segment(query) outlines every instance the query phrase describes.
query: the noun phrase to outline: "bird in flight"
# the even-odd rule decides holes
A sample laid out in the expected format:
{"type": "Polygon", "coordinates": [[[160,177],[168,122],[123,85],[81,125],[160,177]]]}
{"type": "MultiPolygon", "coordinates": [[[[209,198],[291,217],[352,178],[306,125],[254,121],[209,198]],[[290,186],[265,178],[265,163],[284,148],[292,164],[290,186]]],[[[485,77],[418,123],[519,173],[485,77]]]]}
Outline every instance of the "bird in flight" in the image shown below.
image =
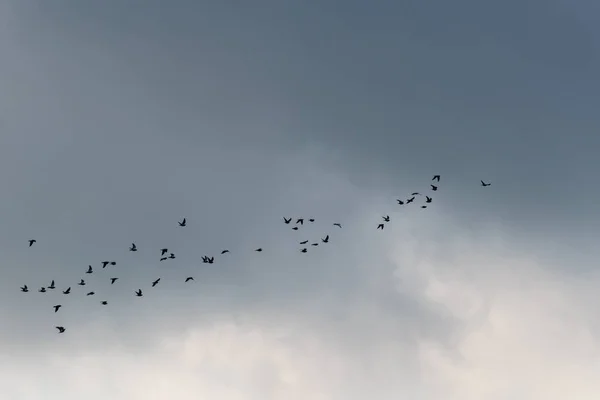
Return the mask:
{"type": "Polygon", "coordinates": [[[53,306],[55,313],[63,306],[61,305],[56,305],[54,306],[53,306]]]}
{"type": "Polygon", "coordinates": [[[207,257],[208,264],[209,263],[211,264],[214,263],[214,256],[212,257],[207,257]]]}
{"type": "Polygon", "coordinates": [[[287,218],[283,217],[285,224],[289,224],[292,220],[291,216],[290,218],[287,218]]]}
{"type": "Polygon", "coordinates": [[[432,202],[432,198],[428,196],[426,196],[426,203],[430,203],[432,202]]]}
{"type": "Polygon", "coordinates": [[[440,180],[440,175],[434,175],[432,179],[433,180],[437,181],[438,183],[440,180]]]}
{"type": "Polygon", "coordinates": [[[379,229],[383,230],[384,228],[384,224],[382,223],[378,225],[377,228],[378,229],[379,229]]]}
{"type": "Polygon", "coordinates": [[[434,185],[430,185],[432,190],[433,191],[437,191],[438,187],[434,185]]]}
{"type": "Polygon", "coordinates": [[[167,248],[163,248],[162,250],[161,248],[161,256],[164,256],[168,251],[168,249],[167,248]]]}
{"type": "Polygon", "coordinates": [[[103,305],[107,305],[109,303],[106,301],[101,301],[102,306],[103,305]]]}
{"type": "Polygon", "coordinates": [[[489,186],[492,184],[490,183],[486,183],[482,180],[480,181],[482,186],[484,187],[489,186]]]}
{"type": "Polygon", "coordinates": [[[102,264],[102,268],[104,268],[111,262],[107,261],[103,261],[102,264]]]}
{"type": "Polygon", "coordinates": [[[413,202],[415,198],[414,196],[406,200],[407,205],[408,204],[413,202]]]}
{"type": "Polygon", "coordinates": [[[296,226],[295,226],[291,229],[293,230],[297,230],[300,229],[296,226]]]}
{"type": "Polygon", "coordinates": [[[95,292],[93,291],[89,292],[88,292],[86,296],[90,296],[95,294],[95,292]]]}
{"type": "Polygon", "coordinates": [[[192,277],[187,277],[185,280],[186,283],[193,280],[195,279],[192,277]]]}
{"type": "Polygon", "coordinates": [[[304,241],[298,243],[303,245],[309,242],[308,241],[308,240],[304,240],[304,241]]]}
{"type": "Polygon", "coordinates": [[[110,278],[111,282],[111,285],[115,283],[118,279],[117,277],[113,277],[115,278],[110,278]]]}
{"type": "Polygon", "coordinates": [[[302,253],[306,253],[307,252],[307,248],[304,248],[300,250],[302,253]]]}
{"type": "Polygon", "coordinates": [[[310,245],[314,246],[318,246],[319,245],[318,241],[317,243],[313,243],[310,245]]]}
{"type": "Polygon", "coordinates": [[[128,249],[133,252],[137,251],[137,245],[136,247],[135,243],[132,243],[131,247],[128,249]]]}
{"type": "Polygon", "coordinates": [[[63,290],[63,294],[70,294],[71,287],[68,287],[64,292],[63,290]]]}
{"type": "Polygon", "coordinates": [[[86,284],[84,280],[85,279],[81,279],[79,283],[78,284],[78,285],[83,286],[86,284]]]}
{"type": "Polygon", "coordinates": [[[20,288],[22,292],[27,292],[29,291],[27,285],[25,285],[20,288]]]}
{"type": "Polygon", "coordinates": [[[221,254],[229,253],[229,250],[225,249],[226,250],[221,251],[221,254]]]}
{"type": "Polygon", "coordinates": [[[141,289],[137,289],[139,290],[135,291],[135,293],[137,297],[141,297],[143,296],[142,291],[141,289]]]}
{"type": "Polygon", "coordinates": [[[38,242],[34,239],[31,239],[27,242],[29,242],[29,247],[31,247],[34,243],[38,242]]]}
{"type": "Polygon", "coordinates": [[[419,192],[414,192],[410,195],[412,196],[421,195],[419,192]]]}
{"type": "Polygon", "coordinates": [[[116,264],[116,262],[115,261],[111,261],[110,264],[110,265],[115,266],[116,264]]]}
{"type": "Polygon", "coordinates": [[[49,289],[55,289],[55,282],[56,281],[52,280],[50,286],[46,287],[49,289]]]}
{"type": "Polygon", "coordinates": [[[342,228],[342,225],[339,223],[334,223],[333,226],[339,226],[337,227],[342,228]]]}
{"type": "Polygon", "coordinates": [[[39,289],[38,292],[43,293],[47,292],[46,291],[46,289],[47,288],[43,287],[39,289]]]}
{"type": "Polygon", "coordinates": [[[178,222],[179,226],[181,227],[185,227],[186,225],[186,218],[182,218],[184,219],[180,222],[178,222]]]}
{"type": "Polygon", "coordinates": [[[300,223],[299,224],[303,225],[304,220],[303,218],[299,218],[298,220],[297,218],[296,224],[300,223]]]}
{"type": "Polygon", "coordinates": [[[159,282],[161,278],[160,278],[156,279],[156,280],[152,282],[152,287],[155,287],[159,282]]]}
{"type": "Polygon", "coordinates": [[[89,264],[88,269],[86,272],[88,274],[94,273],[93,272],[93,270],[91,264],[90,266],[89,264]]]}
{"type": "Polygon", "coordinates": [[[314,222],[315,220],[316,219],[313,218],[309,219],[309,222],[314,222]]]}
{"type": "Polygon", "coordinates": [[[328,243],[329,239],[329,235],[325,235],[327,236],[323,239],[321,239],[323,243],[328,243]]]}
{"type": "Polygon", "coordinates": [[[165,257],[164,257],[160,258],[160,260],[161,262],[166,260],[169,258],[165,257]]]}
{"type": "Polygon", "coordinates": [[[170,253],[170,256],[167,258],[174,259],[176,258],[174,254],[175,253],[170,253]]]}
{"type": "Polygon", "coordinates": [[[404,201],[403,201],[399,199],[397,199],[398,204],[400,205],[404,205],[404,201]]]}
{"type": "Polygon", "coordinates": [[[382,217],[385,223],[386,222],[390,222],[390,218],[389,215],[384,216],[382,217]]]}
{"type": "Polygon", "coordinates": [[[57,326],[54,328],[58,329],[59,332],[57,332],[61,334],[65,332],[65,328],[61,326],[57,326]]]}
{"type": "Polygon", "coordinates": [[[254,250],[257,252],[262,252],[262,248],[258,248],[254,250]]]}

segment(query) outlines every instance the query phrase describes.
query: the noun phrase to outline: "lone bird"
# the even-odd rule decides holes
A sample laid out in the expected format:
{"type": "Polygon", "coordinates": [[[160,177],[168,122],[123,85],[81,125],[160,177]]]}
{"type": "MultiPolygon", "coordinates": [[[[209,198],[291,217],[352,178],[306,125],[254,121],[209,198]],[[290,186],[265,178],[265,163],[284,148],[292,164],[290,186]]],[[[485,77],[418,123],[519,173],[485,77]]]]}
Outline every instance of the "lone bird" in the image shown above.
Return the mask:
{"type": "Polygon", "coordinates": [[[229,250],[225,249],[226,250],[222,250],[221,253],[222,254],[230,253],[229,252],[229,250]]]}
{"type": "Polygon", "coordinates": [[[137,247],[134,242],[133,244],[132,242],[131,248],[130,246],[129,251],[135,252],[136,250],[137,252],[137,247]]]}
{"type": "Polygon", "coordinates": [[[322,239],[321,239],[323,243],[328,243],[329,241],[329,235],[326,235],[326,237],[322,239]]]}
{"type": "Polygon", "coordinates": [[[422,205],[422,206],[420,207],[424,209],[428,207],[426,205],[422,205]]]}
{"type": "Polygon", "coordinates": [[[399,199],[397,199],[398,204],[400,205],[404,205],[404,201],[403,201],[399,199]]]}
{"type": "Polygon", "coordinates": [[[384,224],[382,223],[378,225],[377,228],[378,229],[379,229],[383,230],[384,228],[384,224]]]}
{"type": "Polygon", "coordinates": [[[78,284],[78,285],[83,286],[86,284],[84,280],[85,279],[81,279],[79,283],[78,284]]]}
{"type": "Polygon", "coordinates": [[[61,326],[57,326],[54,328],[58,329],[59,332],[57,332],[61,334],[65,332],[65,328],[61,326]]]}
{"type": "Polygon", "coordinates": [[[63,291],[63,294],[70,294],[71,287],[68,287],[67,289],[63,291]]]}
{"type": "Polygon", "coordinates": [[[107,305],[109,303],[106,301],[101,301],[102,306],[103,305],[107,305]]]}
{"type": "Polygon", "coordinates": [[[486,183],[482,180],[480,181],[482,186],[484,187],[489,186],[492,184],[490,183],[486,183]]]}
{"type": "Polygon", "coordinates": [[[143,296],[142,291],[141,289],[137,289],[139,290],[135,291],[135,293],[137,297],[141,297],[143,296]]]}
{"type": "Polygon", "coordinates": [[[385,223],[386,222],[390,222],[390,218],[389,215],[384,216],[382,217],[385,223]]]}
{"type": "Polygon", "coordinates": [[[186,225],[186,218],[182,218],[184,219],[180,222],[178,222],[179,226],[181,227],[185,227],[186,225]]]}
{"type": "Polygon", "coordinates": [[[258,248],[254,250],[257,252],[262,252],[263,251],[262,248],[258,248]]]}
{"type": "Polygon", "coordinates": [[[426,203],[430,203],[432,202],[432,198],[428,196],[426,196],[426,203]]]}
{"type": "Polygon", "coordinates": [[[285,224],[289,224],[292,220],[291,216],[290,218],[287,218],[283,217],[285,224]]]}
{"type": "Polygon", "coordinates": [[[111,282],[111,285],[115,283],[118,279],[117,277],[113,277],[115,278],[110,278],[111,282]]]}
{"type": "Polygon", "coordinates": [[[433,191],[437,191],[438,187],[434,185],[430,185],[432,190],[433,191]]]}
{"type": "Polygon", "coordinates": [[[55,305],[54,308],[55,313],[63,306],[61,305],[55,305]]]}
{"type": "Polygon", "coordinates": [[[168,251],[168,249],[167,248],[163,248],[162,250],[161,248],[161,256],[164,256],[168,251]]]}
{"type": "Polygon", "coordinates": [[[116,262],[115,261],[111,261],[110,264],[110,265],[115,266],[116,264],[116,262]]]}
{"type": "Polygon", "coordinates": [[[333,226],[339,226],[337,227],[342,228],[342,225],[339,223],[334,223],[333,226]]]}
{"type": "Polygon", "coordinates": [[[27,292],[29,291],[27,285],[25,285],[20,288],[22,292],[27,292]]]}
{"type": "Polygon", "coordinates": [[[438,183],[440,180],[440,175],[434,175],[432,179],[433,180],[437,181],[438,183]]]}
{"type": "Polygon", "coordinates": [[[95,294],[95,292],[93,291],[89,292],[85,295],[87,296],[90,296],[95,294]]]}
{"type": "Polygon", "coordinates": [[[46,287],[49,289],[55,289],[55,282],[56,281],[52,280],[50,286],[46,287]]]}
{"type": "Polygon", "coordinates": [[[152,282],[152,287],[155,287],[159,282],[161,278],[158,278],[158,279],[152,282]]]}
{"type": "Polygon", "coordinates": [[[161,262],[166,260],[169,258],[165,257],[164,257],[160,258],[160,260],[161,262]]]}
{"type": "Polygon", "coordinates": [[[91,264],[90,266],[89,264],[88,269],[86,272],[88,274],[94,273],[93,272],[93,270],[91,264]]]}
{"type": "Polygon", "coordinates": [[[195,279],[192,277],[187,277],[185,280],[186,283],[190,281],[192,281],[195,279]]]}
{"type": "Polygon", "coordinates": [[[27,242],[29,242],[29,247],[31,247],[34,243],[38,242],[34,239],[31,239],[27,242]]]}

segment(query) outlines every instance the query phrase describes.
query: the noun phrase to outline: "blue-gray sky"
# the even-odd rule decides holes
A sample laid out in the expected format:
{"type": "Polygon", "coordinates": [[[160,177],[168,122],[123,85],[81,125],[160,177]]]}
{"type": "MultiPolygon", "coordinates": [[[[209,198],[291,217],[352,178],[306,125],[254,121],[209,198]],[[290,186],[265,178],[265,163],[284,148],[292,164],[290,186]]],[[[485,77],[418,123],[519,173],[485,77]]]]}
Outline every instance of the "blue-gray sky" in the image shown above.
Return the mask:
{"type": "Polygon", "coordinates": [[[7,0],[0,2],[0,175],[0,271],[0,385],[9,399],[278,399],[518,399],[595,399],[599,390],[597,361],[600,356],[596,235],[600,220],[594,213],[600,196],[594,185],[600,141],[597,111],[600,96],[598,6],[588,1],[304,1],[211,2],[176,0],[169,1],[7,0]],[[426,190],[434,173],[443,176],[430,208],[396,206],[395,199],[426,190]],[[316,222],[295,232],[281,222],[283,216],[315,218],[316,222]],[[299,254],[299,240],[316,240],[329,233],[332,242],[299,254]],[[73,294],[36,293],[54,278],[60,291],[71,285],[73,294]],[[159,248],[171,248],[178,258],[159,264],[159,248]],[[385,213],[393,218],[383,232],[374,230],[385,213]],[[215,265],[200,263],[204,253],[218,255],[215,265]],[[116,260],[118,265],[101,270],[101,260],[116,260]],[[85,290],[75,285],[80,278],[90,278],[85,290]],[[176,225],[183,216],[190,222],[185,229],[176,225]],[[139,246],[137,254],[127,251],[131,241],[139,246]],[[66,334],[58,335],[54,325],[65,325],[66,334]],[[90,263],[96,270],[90,277],[83,274],[90,263]],[[480,188],[479,179],[492,182],[492,187],[480,188]],[[24,283],[32,293],[18,293],[24,283]],[[39,242],[27,249],[29,237],[39,242]],[[132,295],[142,287],[144,298],[132,295]],[[108,277],[120,277],[112,287],[108,277]]]}

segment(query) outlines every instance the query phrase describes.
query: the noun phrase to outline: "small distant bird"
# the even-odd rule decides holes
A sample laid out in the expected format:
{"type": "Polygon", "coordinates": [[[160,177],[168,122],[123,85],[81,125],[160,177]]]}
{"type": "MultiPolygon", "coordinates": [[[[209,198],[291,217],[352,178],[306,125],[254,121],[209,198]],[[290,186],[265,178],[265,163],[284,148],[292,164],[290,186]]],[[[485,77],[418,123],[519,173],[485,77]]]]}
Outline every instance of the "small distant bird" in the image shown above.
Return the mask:
{"type": "Polygon", "coordinates": [[[300,229],[296,226],[292,228],[292,230],[296,230],[300,229]]]}
{"type": "Polygon", "coordinates": [[[59,333],[61,334],[65,332],[65,328],[61,326],[57,326],[54,328],[58,329],[59,333]]]}
{"type": "Polygon", "coordinates": [[[175,253],[170,253],[170,256],[167,258],[174,259],[176,258],[174,254],[175,253]]]}
{"type": "Polygon", "coordinates": [[[306,240],[301,242],[298,244],[303,244],[301,245],[308,243],[308,240],[306,240]]]}
{"type": "Polygon", "coordinates": [[[27,242],[29,242],[29,247],[31,247],[34,243],[38,242],[34,239],[31,239],[27,242]]]}
{"type": "Polygon", "coordinates": [[[382,217],[385,222],[390,222],[390,218],[389,215],[384,216],[382,217]]]}
{"type": "Polygon", "coordinates": [[[111,282],[111,285],[115,283],[118,279],[117,277],[113,277],[115,278],[110,278],[111,282]]]}
{"type": "Polygon", "coordinates": [[[307,252],[307,248],[305,248],[301,249],[302,254],[303,253],[306,253],[307,252]]]}
{"type": "Polygon", "coordinates": [[[155,287],[159,282],[161,278],[158,278],[158,279],[152,282],[152,287],[155,287]]]}
{"type": "Polygon", "coordinates": [[[377,227],[377,229],[379,229],[383,230],[384,228],[384,224],[382,223],[383,224],[379,224],[377,227]]]}
{"type": "Polygon", "coordinates": [[[109,303],[106,301],[101,301],[102,306],[103,305],[107,305],[109,303]]]}
{"type": "Polygon", "coordinates": [[[257,252],[262,252],[262,248],[258,248],[254,250],[257,252]]]}
{"type": "Polygon", "coordinates": [[[406,200],[407,205],[408,204],[413,202],[415,198],[414,196],[406,200]]]}
{"type": "Polygon", "coordinates": [[[433,191],[437,191],[438,187],[434,185],[430,185],[432,190],[433,191]]]}
{"type": "Polygon", "coordinates": [[[186,225],[186,218],[182,218],[184,219],[180,222],[178,222],[179,226],[181,227],[185,227],[186,225]]]}
{"type": "Polygon", "coordinates": [[[135,291],[135,293],[137,297],[141,297],[143,296],[142,291],[141,289],[137,289],[139,290],[135,291]]]}
{"type": "Polygon", "coordinates": [[[490,183],[486,183],[482,180],[480,181],[482,186],[484,187],[489,186],[492,184],[490,183]]]}
{"type": "Polygon", "coordinates": [[[398,204],[400,205],[404,205],[404,201],[403,201],[399,199],[397,199],[398,204]]]}
{"type": "Polygon", "coordinates": [[[317,246],[320,244],[318,243],[312,243],[311,246],[317,246]]]}
{"type": "Polygon", "coordinates": [[[132,243],[131,247],[128,249],[133,252],[137,251],[137,245],[136,247],[135,243],[132,243]]]}
{"type": "Polygon", "coordinates": [[[428,196],[426,196],[426,203],[430,203],[432,202],[432,198],[428,196]]]}
{"type": "Polygon", "coordinates": [[[422,205],[422,206],[420,207],[424,209],[428,207],[426,205],[422,205]]]}
{"type": "Polygon", "coordinates": [[[203,263],[208,263],[209,261],[208,262],[208,257],[206,256],[202,256],[203,263]]]}
{"type": "Polygon", "coordinates": [[[104,268],[111,262],[107,261],[103,261],[102,264],[102,268],[104,268]]]}
{"type": "Polygon", "coordinates": [[[309,222],[314,222],[315,220],[316,219],[313,218],[309,219],[309,222]]]}
{"type": "Polygon", "coordinates": [[[188,281],[192,281],[195,279],[192,277],[187,277],[185,280],[186,284],[188,281]]]}
{"type": "Polygon", "coordinates": [[[47,292],[46,291],[46,289],[47,288],[43,287],[39,289],[38,292],[43,293],[47,292]]]}
{"type": "Polygon", "coordinates": [[[411,194],[411,196],[422,195],[418,192],[415,192],[411,194]]]}
{"type": "Polygon", "coordinates": [[[440,180],[440,175],[434,175],[432,179],[432,180],[436,180],[438,183],[440,180]]]}
{"type": "Polygon", "coordinates": [[[329,239],[329,235],[325,235],[327,236],[323,239],[321,239],[323,243],[328,243],[329,239]]]}
{"type": "Polygon", "coordinates": [[[55,282],[56,281],[52,280],[50,286],[46,287],[49,289],[55,289],[55,282]]]}
{"type": "Polygon", "coordinates": [[[96,293],[93,291],[89,292],[88,291],[87,296],[95,295],[94,294],[96,293]]]}
{"type": "Polygon", "coordinates": [[[297,218],[296,224],[300,223],[299,224],[303,225],[304,220],[303,218],[299,218],[298,220],[297,218]]]}
{"type": "Polygon", "coordinates": [[[342,225],[338,223],[334,223],[333,226],[339,226],[337,227],[342,228],[342,225]]]}
{"type": "Polygon", "coordinates": [[[63,294],[70,294],[71,287],[68,287],[64,292],[63,290],[63,294]]]}
{"type": "Polygon", "coordinates": [[[29,291],[27,285],[25,285],[20,288],[22,292],[27,292],[29,291]]]}
{"type": "Polygon", "coordinates": [[[81,279],[79,283],[78,284],[78,285],[83,286],[86,284],[84,280],[85,279],[81,279]]]}
{"type": "Polygon", "coordinates": [[[93,270],[91,264],[90,266],[89,264],[88,269],[86,272],[88,274],[94,273],[93,272],[93,270]]]}
{"type": "Polygon", "coordinates": [[[53,306],[55,313],[63,306],[60,305],[56,305],[54,306],[53,306]]]}
{"type": "Polygon", "coordinates": [[[210,264],[214,263],[214,257],[210,257],[209,259],[208,257],[208,263],[210,263],[210,264]]]}
{"type": "Polygon", "coordinates": [[[229,250],[224,250],[220,252],[222,253],[221,254],[229,253],[229,250]]]}
{"type": "Polygon", "coordinates": [[[166,260],[169,258],[165,257],[164,257],[160,258],[160,260],[161,262],[166,260]]]}
{"type": "Polygon", "coordinates": [[[116,263],[115,261],[111,261],[110,264],[111,265],[113,266],[117,264],[116,263]]]}
{"type": "Polygon", "coordinates": [[[285,224],[289,224],[292,220],[291,216],[290,218],[287,218],[283,217],[285,224]]]}
{"type": "Polygon", "coordinates": [[[162,250],[161,248],[161,256],[165,255],[168,251],[168,250],[167,248],[163,248],[162,250]]]}

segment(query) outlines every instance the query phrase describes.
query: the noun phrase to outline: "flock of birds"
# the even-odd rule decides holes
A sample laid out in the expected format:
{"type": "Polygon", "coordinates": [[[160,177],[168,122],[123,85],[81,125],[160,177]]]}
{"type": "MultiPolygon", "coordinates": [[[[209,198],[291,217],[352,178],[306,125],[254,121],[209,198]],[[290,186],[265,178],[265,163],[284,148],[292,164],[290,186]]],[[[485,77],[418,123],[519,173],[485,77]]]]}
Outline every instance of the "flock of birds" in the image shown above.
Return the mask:
{"type": "MultiPolygon", "coordinates": [[[[176,258],[174,253],[170,252],[168,248],[161,248],[159,261],[161,262],[176,258]]],[[[418,192],[413,192],[407,200],[397,199],[397,205],[407,205],[414,202],[417,197],[423,195],[418,192]]],[[[53,279],[49,286],[41,287],[37,292],[45,293],[56,289],[55,281],[53,279]]],[[[377,230],[384,230],[385,224],[392,220],[388,214],[382,217],[383,221],[377,225],[377,230]]],[[[321,243],[325,244],[329,243],[329,233],[319,241],[312,242],[309,246],[317,246],[321,243]]],[[[305,240],[298,243],[303,246],[299,251],[307,254],[309,240],[305,240]]],[[[304,225],[304,218],[297,218],[292,230],[299,230],[299,225],[304,225]]],[[[213,264],[215,260],[214,256],[202,256],[203,263],[213,264]]],[[[428,207],[428,204],[432,203],[433,198],[425,194],[425,203],[420,206],[424,209],[428,207]]],[[[115,266],[117,261],[101,261],[102,269],[110,265],[115,266]]],[[[179,227],[187,227],[187,218],[183,218],[183,220],[178,222],[179,227]]],[[[139,251],[136,244],[132,243],[128,251],[135,252],[139,251]]],[[[283,222],[287,225],[291,224],[294,219],[284,217],[283,222]]],[[[55,314],[62,308],[62,304],[57,304],[53,306],[55,314]]],[[[89,265],[85,273],[90,274],[94,273],[93,265],[89,265]]],[[[141,288],[134,291],[135,296],[142,297],[143,293],[141,288]]],[[[59,333],[64,333],[67,329],[62,326],[55,326],[59,333]]],[[[160,277],[150,283],[153,289],[160,281],[160,277]]],[[[116,277],[109,277],[112,286],[120,278],[116,277]]],[[[28,285],[21,286],[21,291],[25,293],[29,292],[28,285]]],[[[71,292],[71,287],[67,287],[62,293],[68,296],[71,292]]],[[[431,181],[440,182],[440,175],[434,175],[431,181]]],[[[38,241],[35,239],[29,239],[29,247],[31,247],[38,241]]],[[[81,278],[77,285],[82,286],[86,285],[85,279],[81,278]]],[[[434,192],[438,190],[438,186],[430,184],[431,191],[434,192]]],[[[481,186],[486,187],[492,184],[481,180],[481,186]]],[[[223,249],[220,254],[223,255],[231,252],[227,249],[223,249]]],[[[95,291],[89,291],[85,296],[91,296],[95,295],[95,291]]],[[[185,278],[186,283],[195,279],[191,276],[185,278]]],[[[108,305],[108,301],[103,300],[99,303],[104,306],[108,305]]],[[[341,229],[342,225],[336,222],[332,225],[341,229]]],[[[253,251],[260,252],[264,250],[259,247],[253,251]]],[[[315,222],[314,217],[307,220],[311,223],[315,222]]]]}

